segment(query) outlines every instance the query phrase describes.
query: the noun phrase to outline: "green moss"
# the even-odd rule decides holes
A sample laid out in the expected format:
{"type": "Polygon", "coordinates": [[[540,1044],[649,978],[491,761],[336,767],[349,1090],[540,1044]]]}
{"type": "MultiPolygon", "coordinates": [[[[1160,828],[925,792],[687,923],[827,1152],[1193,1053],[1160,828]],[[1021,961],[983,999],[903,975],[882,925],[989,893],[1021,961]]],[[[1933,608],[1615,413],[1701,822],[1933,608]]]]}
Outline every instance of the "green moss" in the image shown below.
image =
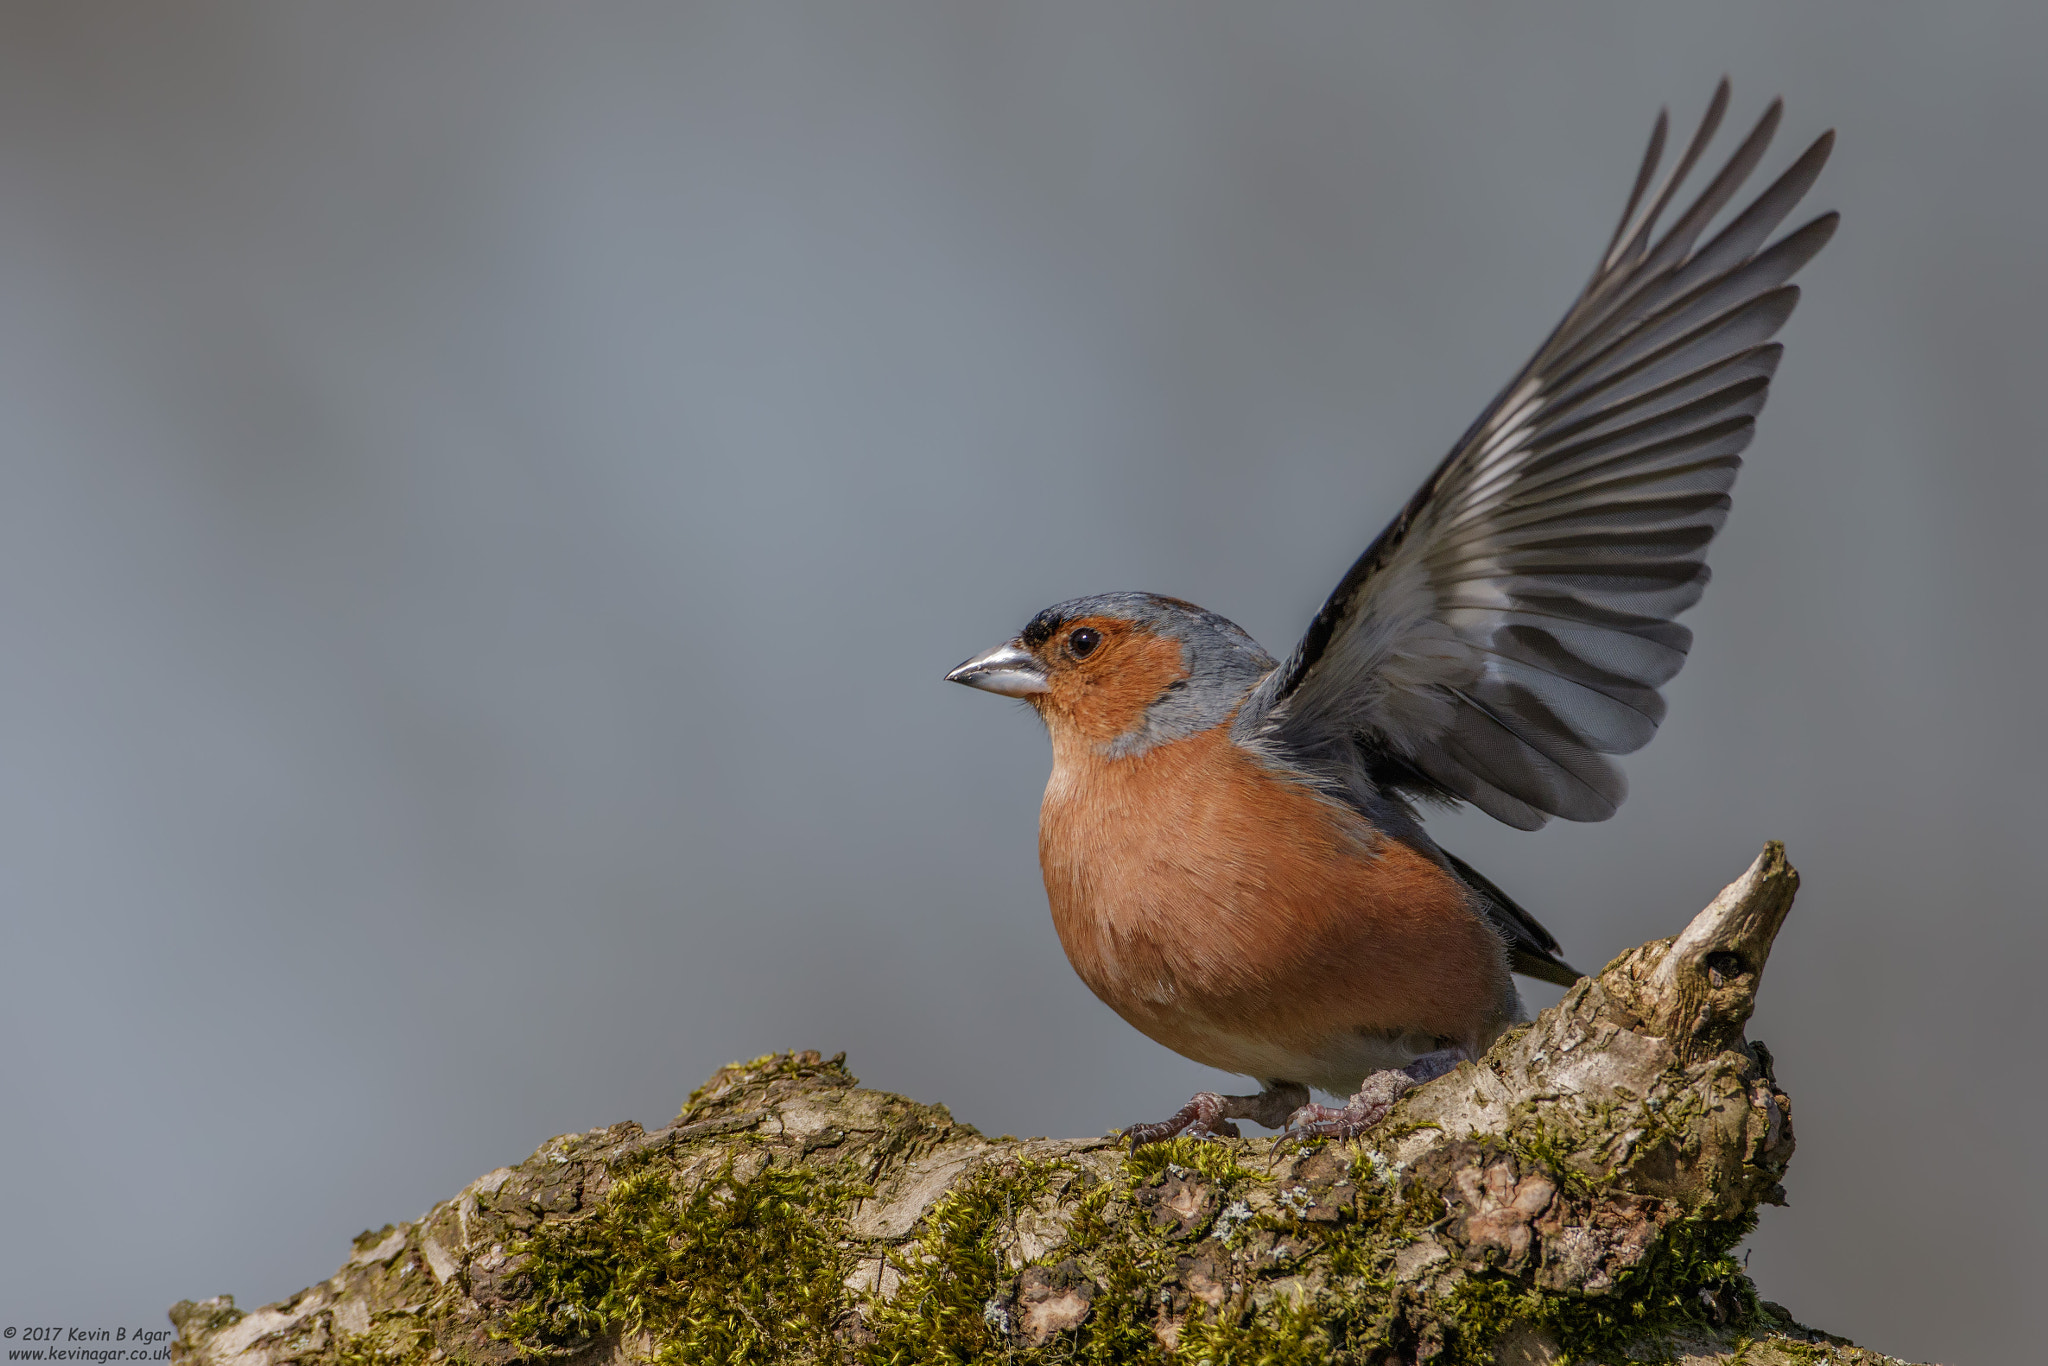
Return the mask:
{"type": "Polygon", "coordinates": [[[688,1115],[710,1099],[725,1096],[736,1090],[765,1089],[771,1083],[780,1080],[828,1079],[839,1084],[854,1085],[858,1080],[845,1068],[845,1052],[823,1059],[816,1050],[769,1053],[752,1059],[728,1063],[689,1094],[681,1113],[688,1115]]]}
{"type": "Polygon", "coordinates": [[[1517,1126],[1503,1146],[1525,1163],[1540,1166],[1552,1174],[1560,1190],[1568,1195],[1585,1196],[1591,1194],[1592,1184],[1573,1160],[1579,1151],[1579,1140],[1568,1130],[1554,1127],[1538,1117],[1517,1126]]]}
{"type": "Polygon", "coordinates": [[[500,1335],[542,1353],[573,1353],[597,1337],[621,1331],[646,1331],[656,1345],[655,1360],[668,1366],[696,1363],[777,1363],[838,1358],[833,1331],[844,1307],[849,1260],[837,1237],[844,1206],[864,1189],[846,1170],[767,1165],[749,1179],[738,1179],[731,1159],[716,1173],[690,1190],[680,1190],[666,1168],[648,1167],[619,1178],[591,1217],[543,1226],[511,1249],[523,1257],[532,1292],[509,1317],[500,1335]]]}
{"type": "MultiPolygon", "coordinates": [[[[1085,1163],[1012,1159],[975,1168],[931,1207],[912,1240],[887,1256],[899,1280],[886,1298],[847,1290],[855,1253],[844,1237],[844,1211],[865,1189],[849,1167],[813,1168],[770,1161],[743,1179],[732,1162],[687,1190],[664,1161],[625,1168],[594,1211],[573,1220],[542,1224],[515,1246],[530,1285],[500,1334],[536,1355],[573,1355],[603,1336],[644,1332],[661,1366],[695,1363],[846,1362],[848,1366],[1052,1362],[1105,1366],[1176,1361],[1256,1366],[1370,1362],[1415,1349],[1417,1331],[1440,1332],[1448,1362],[1488,1362],[1501,1335],[1516,1324],[1534,1325],[1562,1344],[1564,1361],[1630,1361],[1684,1331],[1755,1320],[1756,1297],[1730,1252],[1753,1224],[1682,1218],[1665,1227],[1651,1256],[1600,1297],[1540,1293],[1524,1278],[1484,1271],[1462,1276],[1447,1299],[1421,1303],[1396,1293],[1395,1257],[1446,1212],[1429,1188],[1403,1184],[1377,1155],[1362,1149],[1346,1164],[1352,1202],[1335,1214],[1284,1198],[1254,1216],[1245,1196],[1276,1177],[1246,1163],[1243,1145],[1176,1141],[1131,1153],[1101,1177],[1085,1163]],[[1037,1351],[1017,1345],[1017,1281],[1004,1257],[1018,1217],[1058,1191],[1072,1213],[1068,1237],[1052,1258],[1073,1258],[1096,1287],[1087,1320],[1037,1351]],[[1195,1217],[1158,1218],[1158,1192],[1185,1191],[1184,1180],[1208,1187],[1195,1217]],[[1183,1279],[1201,1259],[1229,1292],[1213,1307],[1191,1294],[1183,1279]],[[1179,1332],[1174,1351],[1161,1342],[1162,1326],[1179,1332]]],[[[427,1338],[397,1322],[338,1349],[334,1366],[414,1366],[427,1338]]],[[[1518,1132],[1516,1150],[1525,1160],[1563,1171],[1569,1140],[1535,1125],[1518,1132]]],[[[1590,1188],[1583,1175],[1562,1179],[1569,1190],[1590,1188]]]]}
{"type": "Polygon", "coordinates": [[[1272,1184],[1274,1175],[1244,1164],[1238,1147],[1214,1143],[1176,1142],[1142,1150],[1125,1161],[1118,1181],[1107,1183],[1080,1203],[1074,1238],[1104,1286],[1091,1319],[1064,1360],[1089,1363],[1188,1362],[1235,1366],[1283,1366],[1373,1360],[1388,1343],[1393,1313],[1391,1258],[1413,1235],[1418,1211],[1395,1203],[1392,1184],[1364,1153],[1348,1167],[1358,1193],[1352,1215],[1335,1223],[1305,1221],[1284,1201],[1280,1213],[1251,1216],[1243,1198],[1255,1184],[1272,1184]],[[1135,1212],[1134,1199],[1164,1175],[1198,1175],[1211,1183],[1218,1216],[1199,1245],[1173,1239],[1135,1212]],[[1185,1305],[1174,1352],[1167,1352],[1154,1329],[1162,1303],[1157,1288],[1173,1279],[1180,1257],[1204,1251],[1226,1258],[1232,1293],[1212,1308],[1196,1300],[1185,1305]],[[1297,1282],[1260,1304],[1254,1290],[1263,1283],[1311,1266],[1329,1274],[1319,1289],[1297,1282]]]}
{"type": "Polygon", "coordinates": [[[1493,1348],[1505,1331],[1519,1323],[1534,1326],[1556,1338],[1561,1348],[1560,1362],[1663,1362],[1673,1359],[1668,1344],[1679,1335],[1757,1321],[1758,1305],[1755,1290],[1731,1250],[1755,1227],[1754,1215],[1734,1222],[1681,1218],[1665,1228],[1655,1249],[1642,1263],[1621,1273],[1609,1294],[1593,1297],[1541,1293],[1505,1276],[1488,1272],[1468,1278],[1451,1294],[1448,1322],[1455,1328],[1451,1360],[1467,1366],[1493,1361],[1493,1348]]]}
{"type": "MultiPolygon", "coordinates": [[[[984,1167],[968,1176],[926,1214],[922,1233],[893,1259],[903,1279],[891,1297],[870,1302],[867,1317],[875,1339],[858,1350],[858,1360],[878,1366],[928,1362],[981,1363],[1045,1360],[1106,1366],[1170,1360],[1155,1331],[1158,1285],[1171,1274],[1187,1240],[1174,1240],[1137,1210],[1136,1194],[1170,1176],[1196,1177],[1210,1185],[1212,1209],[1222,1209],[1251,1184],[1271,1179],[1241,1162],[1238,1147],[1178,1139],[1127,1155],[1112,1179],[1100,1180],[1069,1163],[1017,1161],[984,1167]],[[1054,1256],[1079,1260],[1098,1287],[1086,1323],[1038,1351],[1019,1349],[1004,1332],[1017,1308],[1003,1299],[1012,1284],[1002,1253],[1003,1238],[1017,1212],[1043,1199],[1063,1179],[1087,1185],[1075,1203],[1069,1238],[1054,1256]]],[[[1283,1310],[1278,1317],[1245,1315],[1232,1313],[1189,1318],[1203,1351],[1191,1356],[1185,1346],[1178,1359],[1232,1361],[1321,1359],[1269,1354],[1274,1342],[1297,1339],[1312,1317],[1305,1309],[1283,1310]]]]}
{"type": "Polygon", "coordinates": [[[1448,1322],[1453,1331],[1449,1356],[1457,1366],[1484,1366],[1494,1360],[1494,1348],[1504,1333],[1520,1323],[1540,1323],[1544,1305],[1543,1298],[1508,1278],[1497,1276],[1470,1277],[1458,1285],[1450,1297],[1448,1322]]]}
{"type": "MultiPolygon", "coordinates": [[[[1370,1363],[1442,1351],[1441,1361],[1467,1366],[1490,1361],[1501,1335],[1520,1323],[1542,1330],[1562,1346],[1562,1362],[1669,1360],[1668,1342],[1709,1328],[1765,1322],[1731,1249],[1751,1224],[1682,1218],[1665,1227],[1651,1256],[1598,1298],[1545,1293],[1509,1273],[1450,1271],[1456,1287],[1443,1299],[1399,1294],[1393,1267],[1400,1250],[1441,1220],[1445,1206],[1427,1187],[1398,1181],[1382,1159],[1363,1149],[1335,1171],[1356,1193],[1330,1217],[1343,1184],[1297,1202],[1283,1166],[1277,1201],[1244,1198],[1277,1178],[1242,1161],[1252,1150],[1220,1143],[1151,1148],[1106,1168],[1097,1161],[996,1161],[968,1173],[927,1212],[914,1239],[888,1255],[899,1280],[886,1299],[846,1289],[856,1250],[845,1238],[844,1212],[865,1189],[848,1165],[807,1168],[747,1147],[702,1181],[688,1185],[667,1161],[627,1158],[604,1197],[575,1218],[543,1223],[509,1249],[522,1259],[513,1310],[494,1337],[516,1342],[521,1358],[570,1358],[609,1338],[663,1366],[708,1362],[911,1366],[915,1363],[1058,1363],[1247,1366],[1370,1363]],[[1055,1202],[1073,1212],[1068,1237],[1049,1260],[1072,1259],[1096,1288],[1087,1320],[1037,1350],[1019,1344],[1018,1280],[1004,1258],[1020,1216],[1055,1202]],[[1197,1218],[1160,1218],[1160,1198],[1186,1194],[1185,1181],[1207,1186],[1197,1218]],[[1194,1267],[1229,1287],[1214,1307],[1194,1295],[1194,1267]]],[[[428,1314],[393,1311],[317,1355],[320,1366],[423,1366],[435,1344],[428,1314]]]]}
{"type": "MultiPolygon", "coordinates": [[[[1145,1221],[1130,1216],[1129,1202],[1136,1185],[1166,1170],[1166,1160],[1154,1168],[1144,1149],[1125,1159],[1119,1179],[1100,1183],[1077,1203],[1070,1247],[1061,1250],[1081,1254],[1101,1284],[1092,1313],[1073,1346],[1072,1360],[1092,1364],[1161,1362],[1168,1358],[1152,1327],[1158,1310],[1157,1290],[1167,1258],[1167,1239],[1145,1221]],[[1121,1215],[1113,1221],[1112,1210],[1121,1215]]],[[[1164,1150],[1181,1141],[1156,1146],[1164,1150]]]]}
{"type": "Polygon", "coordinates": [[[1208,1366],[1320,1366],[1332,1359],[1331,1326],[1324,1308],[1307,1299],[1282,1298],[1258,1313],[1241,1315],[1224,1312],[1193,1317],[1182,1330],[1174,1361],[1208,1366]]]}
{"type": "Polygon", "coordinates": [[[433,1333],[418,1316],[408,1313],[391,1313],[376,1316],[365,1333],[338,1336],[327,1360],[334,1366],[418,1366],[426,1361],[434,1346],[433,1333]]]}
{"type": "Polygon", "coordinates": [[[1122,1171],[1132,1186],[1141,1185],[1162,1173],[1177,1168],[1197,1174],[1221,1188],[1229,1188],[1252,1182],[1269,1181],[1271,1176],[1241,1163],[1236,1145],[1182,1136],[1139,1148],[1126,1157],[1122,1171]]]}
{"type": "Polygon", "coordinates": [[[870,1301],[868,1320],[875,1337],[861,1352],[861,1360],[874,1363],[964,1363],[1005,1360],[1010,1356],[994,1310],[1004,1271],[999,1240],[1016,1210],[1040,1199],[1059,1175],[1073,1171],[1070,1165],[1021,1161],[979,1167],[937,1201],[924,1218],[923,1232],[891,1259],[902,1279],[893,1296],[870,1301]]]}

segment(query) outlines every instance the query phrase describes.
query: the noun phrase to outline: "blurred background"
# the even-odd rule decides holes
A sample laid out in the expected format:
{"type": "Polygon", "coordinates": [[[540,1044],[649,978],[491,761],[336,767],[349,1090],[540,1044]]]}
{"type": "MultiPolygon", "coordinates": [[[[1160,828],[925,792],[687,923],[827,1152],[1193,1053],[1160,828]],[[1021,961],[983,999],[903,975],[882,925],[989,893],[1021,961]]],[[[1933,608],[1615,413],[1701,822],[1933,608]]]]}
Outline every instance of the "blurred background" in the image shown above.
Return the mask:
{"type": "Polygon", "coordinates": [[[720,1063],[782,1047],[844,1048],[867,1083],[939,1101],[989,1132],[1084,1134],[1163,1114],[1222,1077],[1165,1053],[1099,1007],[1062,961],[1035,867],[1035,812],[1049,757],[1033,717],[938,677],[1057,599],[1112,588],[1165,590],[1225,613],[1283,652],[1350,561],[1563,312],[1608,237],[1658,106],[1688,127],[1725,70],[1743,128],[1772,94],[1791,102],[1767,175],[1828,125],[1843,139],[1809,210],[1842,209],[1845,229],[1814,266],[1661,737],[1628,764],[1634,795],[1615,821],[1521,835],[1475,815],[1436,820],[1439,835],[1544,918],[1583,967],[1678,928],[1775,836],[1806,875],[1754,1021],[1798,1107],[1790,1208],[1766,1211],[1750,1270],[1806,1320],[1919,1360],[2010,1362],[2039,1346],[2021,1312],[2048,1271],[2036,980],[2048,941],[2033,865],[2042,803],[2041,447],[2046,9],[2036,4],[1479,5],[899,4],[49,3],[0,4],[0,1165],[0,1318],[157,1326],[171,1300],[231,1291],[249,1308],[332,1273],[357,1230],[407,1218],[552,1135],[632,1118],[656,1126],[720,1063]]]}

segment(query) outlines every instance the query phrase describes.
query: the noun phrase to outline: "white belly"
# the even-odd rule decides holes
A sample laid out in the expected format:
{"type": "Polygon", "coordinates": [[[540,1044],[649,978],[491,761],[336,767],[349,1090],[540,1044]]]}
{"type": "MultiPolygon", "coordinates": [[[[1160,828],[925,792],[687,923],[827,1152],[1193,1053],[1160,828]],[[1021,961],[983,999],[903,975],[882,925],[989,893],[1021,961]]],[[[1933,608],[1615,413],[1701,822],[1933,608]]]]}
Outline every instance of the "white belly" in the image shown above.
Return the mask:
{"type": "MultiPolygon", "coordinates": [[[[1377,1032],[1353,1032],[1331,1037],[1311,1052],[1298,1051],[1272,1041],[1202,1030],[1199,1043],[1200,1052],[1185,1046],[1187,1041],[1167,1045],[1210,1065],[1254,1078],[1263,1085],[1273,1081],[1295,1081],[1340,1098],[1349,1098],[1372,1073],[1402,1068],[1422,1056],[1446,1047],[1445,1041],[1419,1031],[1393,1035],[1377,1032]]],[[[1528,1019],[1526,1008],[1517,995],[1513,1024],[1528,1019]]]]}

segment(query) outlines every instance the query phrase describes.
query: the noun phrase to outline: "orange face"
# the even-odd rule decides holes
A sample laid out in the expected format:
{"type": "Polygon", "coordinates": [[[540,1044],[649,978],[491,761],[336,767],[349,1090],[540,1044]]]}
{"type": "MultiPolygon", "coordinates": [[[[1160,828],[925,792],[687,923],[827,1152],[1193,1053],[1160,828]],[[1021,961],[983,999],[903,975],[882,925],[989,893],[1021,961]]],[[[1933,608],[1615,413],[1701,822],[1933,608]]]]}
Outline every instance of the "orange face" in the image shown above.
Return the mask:
{"type": "Polygon", "coordinates": [[[1066,747],[1103,745],[1140,729],[1148,707],[1189,678],[1189,670],[1183,643],[1130,620],[1110,614],[1091,614],[1050,623],[1043,616],[1018,637],[957,667],[946,676],[950,681],[1030,701],[1047,723],[1057,754],[1066,747]]]}
{"type": "Polygon", "coordinates": [[[1108,616],[1089,616],[1065,623],[1029,651],[1041,666],[1045,689],[1025,695],[1045,719],[1056,743],[1078,741],[1094,744],[1107,743],[1140,727],[1147,708],[1189,675],[1182,644],[1174,639],[1154,634],[1136,623],[1108,616]]]}

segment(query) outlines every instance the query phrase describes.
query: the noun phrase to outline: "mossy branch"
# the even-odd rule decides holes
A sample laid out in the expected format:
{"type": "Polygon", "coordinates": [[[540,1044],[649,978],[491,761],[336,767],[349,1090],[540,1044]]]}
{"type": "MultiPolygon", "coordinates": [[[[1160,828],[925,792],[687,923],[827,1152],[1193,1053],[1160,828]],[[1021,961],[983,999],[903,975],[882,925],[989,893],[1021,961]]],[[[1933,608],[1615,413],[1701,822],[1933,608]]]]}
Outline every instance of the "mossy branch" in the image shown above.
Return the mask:
{"type": "Polygon", "coordinates": [[[227,1297],[176,1306],[174,1359],[186,1366],[504,1366],[521,1361],[695,1363],[1359,1362],[1632,1361],[1887,1363],[1891,1360],[1801,1327],[1758,1296],[1732,1251],[1780,1186],[1793,1146],[1789,1104],[1764,1049],[1742,1037],[1771,943],[1791,904],[1798,878],[1775,843],[1681,934],[1628,952],[1481,1059],[1409,1094],[1357,1145],[1175,1141],[1130,1154],[1112,1140],[989,1139],[937,1107],[859,1088],[840,1057],[779,1053],[721,1069],[663,1130],[624,1124],[552,1140],[520,1166],[492,1171],[415,1222],[363,1234],[335,1277],[246,1316],[227,1297]]]}

